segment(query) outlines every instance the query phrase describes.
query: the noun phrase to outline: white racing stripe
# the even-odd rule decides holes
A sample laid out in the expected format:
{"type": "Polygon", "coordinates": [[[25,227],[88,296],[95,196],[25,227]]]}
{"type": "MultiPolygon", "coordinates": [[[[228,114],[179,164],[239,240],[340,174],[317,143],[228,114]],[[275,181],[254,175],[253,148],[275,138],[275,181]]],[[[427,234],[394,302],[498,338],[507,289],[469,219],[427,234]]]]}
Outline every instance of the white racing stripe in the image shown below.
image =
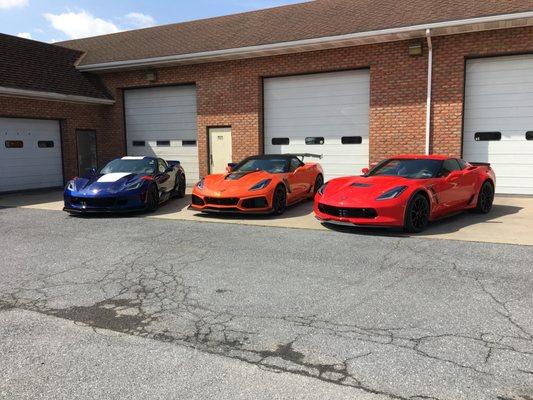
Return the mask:
{"type": "Polygon", "coordinates": [[[108,173],[110,174],[103,175],[103,176],[99,178],[97,182],[116,182],[124,177],[128,175],[130,175],[130,173],[108,173]]]}

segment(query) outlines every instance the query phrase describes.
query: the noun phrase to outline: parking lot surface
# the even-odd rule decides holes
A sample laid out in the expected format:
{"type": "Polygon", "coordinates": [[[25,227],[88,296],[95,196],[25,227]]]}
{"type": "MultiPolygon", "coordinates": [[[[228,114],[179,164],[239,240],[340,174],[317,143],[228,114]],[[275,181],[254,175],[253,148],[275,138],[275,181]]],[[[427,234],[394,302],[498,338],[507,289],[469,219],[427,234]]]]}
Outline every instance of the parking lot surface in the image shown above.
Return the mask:
{"type": "Polygon", "coordinates": [[[313,230],[205,223],[141,217],[109,218],[72,218],[63,213],[23,208],[0,208],[0,355],[0,398],[66,398],[301,399],[458,399],[530,400],[533,396],[533,277],[533,247],[313,230]]]}

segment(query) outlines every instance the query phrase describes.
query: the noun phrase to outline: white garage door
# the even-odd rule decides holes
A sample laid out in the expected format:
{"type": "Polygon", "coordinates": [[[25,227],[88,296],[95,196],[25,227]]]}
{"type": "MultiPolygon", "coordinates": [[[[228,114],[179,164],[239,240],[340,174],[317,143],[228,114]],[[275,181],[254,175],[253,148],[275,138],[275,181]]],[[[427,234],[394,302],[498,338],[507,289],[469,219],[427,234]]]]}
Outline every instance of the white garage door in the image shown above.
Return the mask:
{"type": "Polygon", "coordinates": [[[63,185],[62,162],[60,131],[59,122],[50,120],[40,120],[13,118],[0,118],[0,192],[44,188],[59,187],[63,185]]]}
{"type": "Polygon", "coordinates": [[[265,153],[313,153],[323,155],[322,163],[326,180],[340,176],[360,174],[363,167],[369,167],[369,116],[370,74],[368,70],[350,71],[270,78],[264,80],[264,107],[265,153]]]}
{"type": "Polygon", "coordinates": [[[533,55],[501,57],[468,60],[466,66],[465,112],[463,140],[463,156],[467,161],[490,162],[496,173],[498,193],[515,194],[533,194],[533,55]]]}
{"type": "Polygon", "coordinates": [[[160,157],[166,160],[179,160],[184,168],[188,183],[195,183],[199,178],[197,135],[197,117],[196,88],[192,85],[125,90],[125,107],[127,146],[128,155],[135,156],[151,155],[160,157]]]}

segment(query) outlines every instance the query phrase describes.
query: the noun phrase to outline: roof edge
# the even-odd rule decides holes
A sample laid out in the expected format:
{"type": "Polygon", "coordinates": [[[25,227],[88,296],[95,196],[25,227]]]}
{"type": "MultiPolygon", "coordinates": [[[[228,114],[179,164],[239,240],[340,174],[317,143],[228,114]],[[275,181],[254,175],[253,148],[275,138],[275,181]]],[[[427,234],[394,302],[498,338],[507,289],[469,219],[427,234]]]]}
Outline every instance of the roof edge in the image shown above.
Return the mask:
{"type": "Polygon", "coordinates": [[[13,88],[0,86],[0,96],[16,97],[29,98],[41,100],[46,100],[67,102],[74,103],[92,104],[113,105],[116,100],[74,95],[63,94],[54,92],[46,92],[13,88]]]}
{"type": "Polygon", "coordinates": [[[523,20],[522,26],[533,25],[533,11],[518,13],[504,14],[416,25],[355,33],[335,36],[331,36],[293,41],[211,51],[140,59],[108,62],[75,66],[78,70],[89,72],[133,69],[166,65],[190,64],[219,61],[231,59],[249,58],[289,53],[320,50],[324,49],[402,40],[425,37],[428,29],[432,31],[432,36],[440,36],[488,30],[510,28],[506,26],[498,26],[499,23],[515,20],[523,20]],[[495,23],[497,26],[488,26],[495,23]],[[471,29],[460,29],[468,27],[471,29]]]}

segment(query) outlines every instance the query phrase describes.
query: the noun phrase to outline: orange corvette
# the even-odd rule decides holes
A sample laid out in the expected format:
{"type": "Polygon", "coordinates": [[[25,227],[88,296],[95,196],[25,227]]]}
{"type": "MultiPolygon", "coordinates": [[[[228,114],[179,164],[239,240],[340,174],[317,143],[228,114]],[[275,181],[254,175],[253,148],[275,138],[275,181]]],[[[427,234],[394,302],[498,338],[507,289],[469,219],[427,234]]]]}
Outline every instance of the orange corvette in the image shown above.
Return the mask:
{"type": "Polygon", "coordinates": [[[287,206],[306,199],[312,199],[317,191],[324,183],[322,167],[316,163],[304,163],[303,160],[309,157],[322,158],[318,155],[308,154],[287,154],[285,155],[263,155],[250,157],[235,165],[229,164],[227,173],[209,175],[198,182],[193,191],[191,208],[199,211],[210,212],[271,213],[278,216],[283,213],[287,206]]]}

